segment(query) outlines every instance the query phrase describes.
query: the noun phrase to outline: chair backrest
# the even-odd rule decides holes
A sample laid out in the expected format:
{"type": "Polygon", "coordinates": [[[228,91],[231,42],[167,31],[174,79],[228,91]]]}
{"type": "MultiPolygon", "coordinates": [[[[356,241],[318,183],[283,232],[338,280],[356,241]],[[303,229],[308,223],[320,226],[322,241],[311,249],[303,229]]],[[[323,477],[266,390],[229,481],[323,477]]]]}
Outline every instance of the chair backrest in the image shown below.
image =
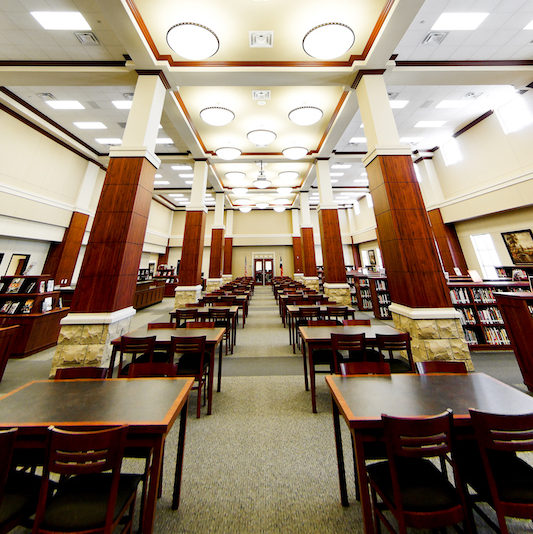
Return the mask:
{"type": "Polygon", "coordinates": [[[339,364],[340,374],[343,376],[361,374],[384,375],[391,375],[390,365],[385,362],[374,362],[364,361],[362,362],[345,362],[339,364]]]}
{"type": "Polygon", "coordinates": [[[0,328],[0,381],[1,381],[16,338],[22,328],[20,325],[11,325],[4,328],[0,328]]]}
{"type": "Polygon", "coordinates": [[[393,351],[406,350],[410,350],[410,337],[409,333],[403,332],[405,333],[391,334],[376,334],[375,336],[377,345],[380,350],[393,351]]]}
{"type": "Polygon", "coordinates": [[[206,336],[183,337],[173,336],[171,338],[171,354],[180,353],[195,353],[200,352],[204,353],[205,347],[206,336]]]}
{"type": "Polygon", "coordinates": [[[348,310],[347,306],[337,306],[333,307],[331,306],[327,306],[325,315],[329,317],[345,317],[346,314],[348,310]]]}
{"type": "Polygon", "coordinates": [[[338,324],[336,320],[328,320],[321,319],[317,320],[309,320],[307,324],[307,326],[315,327],[318,326],[338,326],[338,324]]]}
{"type": "Polygon", "coordinates": [[[198,315],[198,310],[194,308],[191,308],[187,309],[176,309],[175,312],[176,322],[178,325],[182,321],[192,320],[196,320],[196,319],[198,315]]]}
{"type": "Polygon", "coordinates": [[[436,373],[467,373],[468,371],[466,365],[463,361],[448,361],[434,360],[432,361],[424,361],[416,362],[416,369],[419,374],[436,373]]]}
{"type": "Polygon", "coordinates": [[[208,316],[217,320],[228,320],[231,318],[230,311],[227,309],[217,309],[216,307],[212,307],[209,311],[208,316]]]}
{"type": "Polygon", "coordinates": [[[136,355],[141,354],[147,354],[151,360],[153,356],[153,353],[155,345],[156,336],[142,337],[134,337],[122,336],[120,342],[119,346],[119,350],[124,353],[132,354],[136,355]]]}
{"type": "Polygon", "coordinates": [[[194,328],[215,328],[215,322],[213,321],[198,321],[196,322],[189,322],[185,325],[187,329],[194,328]]]}
{"type": "Polygon", "coordinates": [[[148,330],[159,329],[165,329],[174,328],[176,327],[176,323],[172,322],[158,322],[154,323],[148,323],[147,328],[148,330]]]}
{"type": "Polygon", "coordinates": [[[300,319],[311,318],[313,317],[318,318],[320,313],[320,309],[317,307],[300,307],[297,313],[298,318],[300,319]]]}
{"type": "Polygon", "coordinates": [[[343,321],[343,325],[348,326],[370,326],[371,324],[371,320],[369,319],[344,319],[343,321]]]}
{"type": "Polygon", "coordinates": [[[56,370],[55,379],[105,379],[108,372],[108,368],[94,367],[89,366],[87,367],[78,367],[60,368],[56,370]]]}
{"type": "Polygon", "coordinates": [[[186,303],[184,306],[187,308],[199,308],[203,306],[202,303],[198,302],[194,302],[196,303],[186,303]]]}
{"type": "Polygon", "coordinates": [[[0,463],[0,504],[3,498],[4,489],[11,466],[11,461],[17,432],[17,428],[12,428],[10,429],[0,430],[0,453],[2,460],[0,463]]]}
{"type": "Polygon", "coordinates": [[[213,303],[213,306],[216,307],[226,307],[234,305],[235,300],[234,298],[232,299],[224,297],[224,298],[217,302],[213,303]]]}
{"type": "Polygon", "coordinates": [[[365,345],[366,347],[365,338],[365,333],[359,334],[331,334],[331,335],[334,369],[335,374],[340,372],[339,365],[341,357],[342,359],[341,351],[348,351],[348,360],[357,360],[362,361],[366,360],[365,345]]]}
{"type": "Polygon", "coordinates": [[[172,363],[154,362],[148,362],[146,363],[138,363],[130,365],[128,371],[128,377],[175,377],[177,374],[177,369],[176,365],[172,363]]]}

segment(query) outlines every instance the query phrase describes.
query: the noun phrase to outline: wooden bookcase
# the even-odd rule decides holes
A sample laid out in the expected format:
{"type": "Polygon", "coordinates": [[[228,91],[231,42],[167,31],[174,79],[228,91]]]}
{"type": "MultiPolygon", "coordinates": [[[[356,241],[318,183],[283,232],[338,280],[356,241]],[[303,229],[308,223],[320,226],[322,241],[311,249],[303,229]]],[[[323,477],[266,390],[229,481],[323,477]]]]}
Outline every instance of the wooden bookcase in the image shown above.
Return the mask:
{"type": "Polygon", "coordinates": [[[347,280],[350,287],[352,298],[352,303],[358,307],[360,311],[372,311],[377,319],[392,319],[388,307],[392,303],[388,289],[386,276],[381,275],[365,274],[351,271],[347,273],[347,280]]]}
{"type": "Polygon", "coordinates": [[[504,323],[507,331],[525,383],[529,390],[533,392],[533,344],[531,341],[531,332],[533,332],[533,293],[529,292],[496,292],[495,295],[498,307],[500,308],[504,323]]]}
{"type": "Polygon", "coordinates": [[[155,275],[153,278],[154,281],[161,282],[164,284],[164,297],[175,297],[175,289],[178,284],[178,277],[174,275],[155,275]]]}
{"type": "Polygon", "coordinates": [[[391,298],[388,289],[387,278],[384,276],[369,276],[370,289],[374,314],[377,319],[393,319],[389,309],[391,302],[391,298]]]}
{"type": "Polygon", "coordinates": [[[527,291],[530,285],[526,282],[498,281],[476,283],[474,282],[448,283],[453,306],[461,313],[461,321],[467,342],[471,350],[511,350],[511,341],[504,324],[504,319],[496,301],[495,293],[499,291],[516,292],[527,291]]]}
{"type": "Polygon", "coordinates": [[[533,275],[533,265],[515,265],[511,266],[501,266],[495,267],[497,274],[499,278],[505,278],[512,279],[513,275],[513,272],[522,271],[523,275],[523,280],[527,281],[528,277],[533,275]]]}
{"type": "Polygon", "coordinates": [[[141,309],[160,302],[163,300],[165,287],[164,281],[152,281],[138,282],[134,296],[133,305],[134,309],[141,309]]]}
{"type": "Polygon", "coordinates": [[[53,289],[54,282],[49,275],[28,276],[5,276],[0,279],[0,326],[5,327],[13,325],[21,325],[12,348],[12,356],[17,357],[26,356],[55,345],[58,339],[61,319],[67,314],[69,308],[63,306],[60,297],[60,292],[53,289]]]}

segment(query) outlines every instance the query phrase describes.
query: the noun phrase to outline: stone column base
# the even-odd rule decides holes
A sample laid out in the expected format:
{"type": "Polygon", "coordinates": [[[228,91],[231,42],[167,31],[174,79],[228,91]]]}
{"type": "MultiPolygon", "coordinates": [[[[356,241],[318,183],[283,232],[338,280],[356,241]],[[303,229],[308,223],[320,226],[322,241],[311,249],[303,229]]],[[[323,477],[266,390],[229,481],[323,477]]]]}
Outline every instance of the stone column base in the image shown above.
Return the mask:
{"type": "Polygon", "coordinates": [[[223,284],[221,285],[224,285],[233,281],[233,275],[231,274],[223,274],[222,277],[223,284]]]}
{"type": "Polygon", "coordinates": [[[112,350],[111,341],[121,336],[130,330],[131,317],[137,312],[131,307],[108,313],[71,313],[62,319],[58,342],[52,362],[50,377],[54,377],[57,368],[91,366],[108,367],[112,350]]]}
{"type": "Polygon", "coordinates": [[[303,276],[301,280],[304,285],[309,288],[314,290],[319,291],[319,281],[318,277],[313,277],[315,276],[309,277],[303,276]]]}
{"type": "Polygon", "coordinates": [[[453,308],[410,308],[393,302],[389,307],[396,328],[411,333],[411,344],[414,361],[443,360],[451,360],[464,361],[469,371],[473,371],[474,369],[470,354],[459,318],[459,312],[453,308]]]}
{"type": "Polygon", "coordinates": [[[223,282],[223,278],[208,278],[206,282],[206,293],[208,293],[217,289],[219,289],[223,282]]]}
{"type": "Polygon", "coordinates": [[[198,302],[201,297],[202,288],[201,284],[196,286],[177,286],[175,289],[175,308],[183,307],[185,304],[198,302]]]}
{"type": "Polygon", "coordinates": [[[303,283],[303,273],[294,273],[293,278],[295,281],[299,281],[303,283]]]}
{"type": "Polygon", "coordinates": [[[324,295],[337,302],[338,304],[343,305],[351,306],[351,301],[350,286],[346,283],[330,283],[324,282],[324,295]]]}

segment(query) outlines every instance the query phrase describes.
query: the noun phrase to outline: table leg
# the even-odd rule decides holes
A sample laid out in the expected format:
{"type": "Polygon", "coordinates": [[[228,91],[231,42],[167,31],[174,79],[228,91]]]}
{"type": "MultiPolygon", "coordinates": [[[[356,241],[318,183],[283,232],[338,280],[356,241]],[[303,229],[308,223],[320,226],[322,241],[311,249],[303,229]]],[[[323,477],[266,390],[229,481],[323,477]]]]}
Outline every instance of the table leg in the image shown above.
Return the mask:
{"type": "Polygon", "coordinates": [[[339,411],[335,402],[332,397],[332,409],[334,432],[336,449],[338,468],[339,481],[341,500],[342,506],[347,507],[349,506],[347,491],[344,461],[340,424],[339,411]]]}
{"type": "Polygon", "coordinates": [[[186,425],[188,405],[188,400],[182,408],[180,416],[180,421],[178,445],[176,463],[174,483],[172,503],[172,509],[177,510],[179,506],[180,497],[181,483],[185,438],[186,425]]]}
{"type": "Polygon", "coordinates": [[[355,450],[356,467],[358,479],[360,500],[362,510],[364,530],[366,534],[374,534],[374,525],[372,517],[372,511],[371,500],[368,483],[366,468],[364,448],[364,444],[361,438],[354,433],[352,433],[355,450]]]}
{"type": "Polygon", "coordinates": [[[156,498],[157,498],[163,460],[163,455],[165,436],[161,434],[156,436],[157,442],[154,444],[152,456],[152,464],[144,511],[144,515],[142,529],[143,534],[150,534],[153,530],[153,525],[155,517],[156,498]]]}
{"type": "MultiPolygon", "coordinates": [[[[208,403],[207,415],[210,415],[212,410],[212,399],[214,380],[214,370],[215,356],[216,344],[211,348],[210,353],[209,373],[208,380],[208,398],[207,405],[208,403]]],[[[222,346],[222,338],[219,345],[222,346]]]]}
{"type": "Polygon", "coordinates": [[[312,409],[313,413],[317,413],[316,402],[316,393],[315,376],[313,362],[313,358],[312,354],[314,350],[310,344],[308,347],[308,356],[309,360],[308,362],[309,372],[310,384],[312,404],[312,409]]]}
{"type": "Polygon", "coordinates": [[[308,391],[309,389],[308,377],[307,366],[306,341],[302,340],[302,352],[303,360],[304,372],[305,390],[308,391]]]}
{"type": "Polygon", "coordinates": [[[107,374],[107,378],[112,378],[115,362],[117,350],[117,346],[113,345],[111,356],[110,360],[107,374]]]}
{"type": "MultiPolygon", "coordinates": [[[[217,387],[217,392],[221,392],[221,385],[222,365],[222,341],[219,346],[219,357],[218,366],[217,387]]],[[[215,349],[214,347],[213,351],[213,353],[215,349]]],[[[213,357],[213,362],[214,360],[214,355],[213,357]]]]}

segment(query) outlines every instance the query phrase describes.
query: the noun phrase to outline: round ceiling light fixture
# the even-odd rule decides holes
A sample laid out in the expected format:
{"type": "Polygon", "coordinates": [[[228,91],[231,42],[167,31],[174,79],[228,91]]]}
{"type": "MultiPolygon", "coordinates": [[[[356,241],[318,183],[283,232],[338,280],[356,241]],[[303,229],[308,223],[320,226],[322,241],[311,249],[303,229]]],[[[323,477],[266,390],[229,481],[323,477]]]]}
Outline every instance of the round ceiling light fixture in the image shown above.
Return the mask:
{"type": "Polygon", "coordinates": [[[323,114],[322,110],[316,107],[310,106],[302,106],[296,108],[289,112],[288,117],[291,121],[298,125],[305,126],[311,125],[317,122],[322,118],[323,114]]]}
{"type": "Polygon", "coordinates": [[[191,22],[182,22],[173,26],[168,30],[166,38],[167,42],[171,49],[184,58],[191,60],[201,60],[206,59],[216,54],[219,49],[219,39],[213,31],[202,25],[191,22]]]}
{"type": "Polygon", "coordinates": [[[285,171],[278,173],[278,178],[279,178],[285,181],[289,181],[297,179],[299,177],[299,173],[295,171],[285,171]]]}
{"type": "Polygon", "coordinates": [[[299,147],[295,146],[297,147],[291,147],[285,148],[282,152],[285,157],[292,160],[298,160],[306,156],[308,152],[308,149],[304,147],[299,147]]]}
{"type": "Polygon", "coordinates": [[[263,167],[263,163],[264,162],[260,161],[260,171],[256,179],[252,184],[255,187],[259,189],[264,189],[270,187],[273,183],[269,180],[268,180],[264,172],[263,167]]]}
{"type": "Polygon", "coordinates": [[[292,193],[292,188],[290,187],[279,187],[278,186],[277,191],[280,195],[287,195],[292,193]]]}
{"type": "Polygon", "coordinates": [[[286,208],[284,207],[286,206],[278,205],[273,207],[274,211],[279,212],[284,212],[286,208]]]}
{"type": "Polygon", "coordinates": [[[242,196],[247,194],[248,193],[248,189],[246,188],[234,188],[233,190],[232,188],[232,193],[237,196],[242,196]]]}
{"type": "Polygon", "coordinates": [[[234,201],[233,203],[238,206],[247,206],[253,203],[250,199],[245,198],[241,198],[234,201]]]}
{"type": "Polygon", "coordinates": [[[305,52],[312,57],[319,59],[326,60],[336,58],[346,53],[353,45],[355,41],[355,37],[354,33],[350,27],[344,24],[336,22],[330,22],[316,26],[307,32],[303,39],[302,45],[305,52]]]}
{"type": "Polygon", "coordinates": [[[270,204],[263,202],[259,202],[261,203],[257,203],[256,206],[259,209],[266,209],[269,205],[270,204]]]}
{"type": "Polygon", "coordinates": [[[239,211],[243,213],[248,213],[250,212],[252,208],[249,206],[241,206],[240,208],[239,206],[239,211]]]}
{"type": "Polygon", "coordinates": [[[225,177],[230,180],[234,182],[243,182],[247,175],[243,172],[237,171],[231,171],[226,173],[225,172],[225,177]]]}
{"type": "Polygon", "coordinates": [[[286,198],[279,198],[274,200],[270,203],[278,205],[290,204],[290,200],[286,198]]]}
{"type": "Polygon", "coordinates": [[[200,111],[200,116],[204,122],[210,125],[215,126],[223,126],[228,124],[235,118],[235,114],[230,110],[226,108],[214,106],[205,108],[200,111]]]}
{"type": "Polygon", "coordinates": [[[272,131],[268,130],[259,129],[248,132],[247,136],[250,141],[257,146],[262,147],[267,146],[273,142],[277,138],[276,134],[272,131]]]}
{"type": "Polygon", "coordinates": [[[233,147],[221,147],[217,149],[216,150],[215,152],[219,158],[226,160],[233,160],[237,158],[241,155],[241,150],[237,148],[233,147]]]}

